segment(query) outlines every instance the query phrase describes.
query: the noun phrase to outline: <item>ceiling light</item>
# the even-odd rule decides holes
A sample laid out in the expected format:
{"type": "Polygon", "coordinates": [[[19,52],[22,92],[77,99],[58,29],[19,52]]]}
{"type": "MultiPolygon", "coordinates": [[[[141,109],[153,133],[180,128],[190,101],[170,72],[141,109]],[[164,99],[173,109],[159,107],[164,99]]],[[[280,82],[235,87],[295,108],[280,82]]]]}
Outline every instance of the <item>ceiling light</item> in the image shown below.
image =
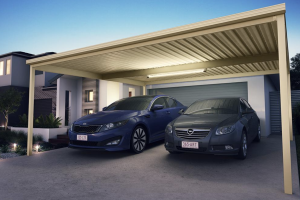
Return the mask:
{"type": "Polygon", "coordinates": [[[197,69],[195,70],[189,70],[181,71],[169,72],[165,73],[153,74],[147,76],[147,78],[153,78],[160,77],[169,76],[173,76],[187,74],[199,73],[204,72],[207,70],[205,69],[197,69]]]}

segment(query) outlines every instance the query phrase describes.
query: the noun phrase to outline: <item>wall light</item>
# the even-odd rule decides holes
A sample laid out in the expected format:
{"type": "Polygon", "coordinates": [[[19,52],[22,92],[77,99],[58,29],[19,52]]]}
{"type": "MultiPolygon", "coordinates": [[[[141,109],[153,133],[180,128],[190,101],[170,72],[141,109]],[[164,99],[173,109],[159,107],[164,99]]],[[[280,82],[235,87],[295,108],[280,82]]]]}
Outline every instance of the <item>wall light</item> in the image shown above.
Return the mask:
{"type": "Polygon", "coordinates": [[[173,76],[187,74],[199,73],[204,72],[207,70],[205,69],[197,69],[195,70],[176,71],[174,72],[163,73],[148,75],[147,78],[153,78],[160,77],[169,76],[173,76]]]}
{"type": "Polygon", "coordinates": [[[15,152],[16,150],[16,148],[17,144],[15,143],[13,143],[13,148],[15,152]]]}
{"type": "Polygon", "coordinates": [[[36,152],[38,152],[38,149],[41,147],[38,145],[36,145],[36,152]]]}

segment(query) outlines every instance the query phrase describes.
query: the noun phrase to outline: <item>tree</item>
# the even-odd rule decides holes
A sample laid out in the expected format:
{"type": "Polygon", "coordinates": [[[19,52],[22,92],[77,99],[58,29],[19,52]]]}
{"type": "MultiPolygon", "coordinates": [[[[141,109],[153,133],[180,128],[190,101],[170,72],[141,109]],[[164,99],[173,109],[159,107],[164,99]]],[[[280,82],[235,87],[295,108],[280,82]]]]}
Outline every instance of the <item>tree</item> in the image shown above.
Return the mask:
{"type": "Polygon", "coordinates": [[[291,59],[291,68],[290,73],[291,85],[291,89],[294,90],[300,90],[300,53],[298,53],[293,57],[291,59]]]}
{"type": "Polygon", "coordinates": [[[10,89],[0,94],[0,112],[2,112],[5,118],[5,130],[7,130],[8,121],[8,117],[10,113],[11,114],[17,111],[18,107],[19,107],[24,93],[18,91],[13,88],[10,88],[10,89]]]}

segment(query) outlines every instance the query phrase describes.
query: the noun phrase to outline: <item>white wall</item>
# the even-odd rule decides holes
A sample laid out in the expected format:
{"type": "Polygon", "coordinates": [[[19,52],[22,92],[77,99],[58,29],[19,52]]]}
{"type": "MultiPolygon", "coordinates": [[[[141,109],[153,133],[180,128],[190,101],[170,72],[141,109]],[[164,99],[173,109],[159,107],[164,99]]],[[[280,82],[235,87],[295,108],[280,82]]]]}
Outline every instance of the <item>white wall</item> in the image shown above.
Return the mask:
{"type": "Polygon", "coordinates": [[[257,114],[261,121],[261,125],[262,135],[266,136],[270,134],[269,123],[269,115],[267,118],[268,122],[266,125],[266,114],[270,115],[268,114],[270,113],[266,113],[266,104],[265,93],[268,91],[265,91],[265,77],[263,76],[252,76],[250,77],[231,78],[225,79],[208,80],[200,81],[183,82],[151,85],[149,85],[145,88],[148,89],[163,88],[174,87],[193,86],[200,85],[219,84],[226,83],[243,82],[247,82],[248,88],[248,101],[253,108],[254,108],[257,113],[257,114]]]}
{"type": "Polygon", "coordinates": [[[128,84],[123,84],[123,98],[129,97],[129,88],[133,88],[135,91],[135,95],[133,96],[138,96],[143,95],[142,93],[141,86],[132,85],[128,84]]]}
{"type": "Polygon", "coordinates": [[[71,108],[70,112],[71,112],[70,120],[70,124],[74,122],[78,117],[78,106],[80,109],[79,103],[83,103],[77,100],[81,96],[77,94],[81,92],[81,88],[79,92],[77,92],[79,87],[80,83],[77,83],[79,79],[67,78],[62,77],[57,80],[57,96],[56,115],[57,117],[61,117],[63,120],[60,122],[62,123],[61,127],[65,127],[65,94],[66,90],[71,92],[71,97],[70,95],[71,101],[71,108]]]}
{"type": "Polygon", "coordinates": [[[77,86],[76,84],[77,90],[77,103],[76,107],[77,113],[76,119],[80,118],[81,116],[82,118],[82,78],[79,78],[77,81],[77,86]]]}
{"type": "Polygon", "coordinates": [[[25,87],[29,87],[29,78],[30,66],[28,65],[26,65],[26,59],[21,57],[16,56],[12,56],[11,67],[12,65],[11,72],[11,85],[25,87]]]}
{"type": "Polygon", "coordinates": [[[114,102],[118,100],[123,97],[120,97],[120,84],[121,83],[117,82],[108,81],[107,86],[107,105],[109,105],[114,102]]]}
{"type": "Polygon", "coordinates": [[[102,111],[103,108],[120,99],[123,98],[123,83],[108,81],[103,80],[99,80],[99,111],[102,111]]]}

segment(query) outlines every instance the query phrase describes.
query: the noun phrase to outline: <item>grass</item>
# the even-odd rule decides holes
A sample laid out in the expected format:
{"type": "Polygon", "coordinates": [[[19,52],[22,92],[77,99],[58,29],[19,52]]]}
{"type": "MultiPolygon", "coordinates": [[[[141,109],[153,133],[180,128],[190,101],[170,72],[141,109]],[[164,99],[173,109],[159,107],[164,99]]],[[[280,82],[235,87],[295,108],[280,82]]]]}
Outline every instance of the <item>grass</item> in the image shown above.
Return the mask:
{"type": "Polygon", "coordinates": [[[300,182],[300,135],[295,135],[296,148],[297,154],[298,166],[298,170],[299,180],[300,182]]]}

